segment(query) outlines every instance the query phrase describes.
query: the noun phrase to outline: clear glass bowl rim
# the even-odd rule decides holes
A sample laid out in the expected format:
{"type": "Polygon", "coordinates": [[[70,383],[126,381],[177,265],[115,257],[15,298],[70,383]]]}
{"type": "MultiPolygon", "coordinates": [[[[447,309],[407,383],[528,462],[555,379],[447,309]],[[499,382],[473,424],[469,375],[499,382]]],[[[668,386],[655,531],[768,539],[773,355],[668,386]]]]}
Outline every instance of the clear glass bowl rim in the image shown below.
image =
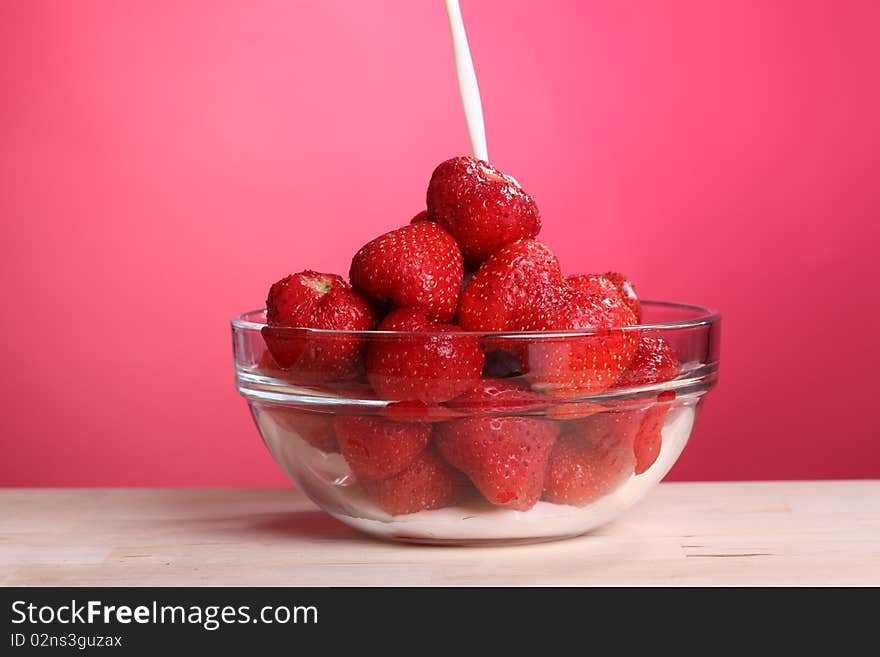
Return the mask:
{"type": "MultiPolygon", "coordinates": [[[[642,306],[665,307],[693,313],[694,317],[678,321],[633,325],[612,329],[616,331],[644,331],[679,330],[714,325],[721,320],[720,312],[698,305],[663,301],[641,300],[642,306]]],[[[307,333],[317,337],[324,336],[328,337],[337,336],[364,337],[422,335],[450,336],[449,332],[433,331],[420,332],[376,330],[359,331],[320,329],[304,327],[272,327],[277,331],[294,331],[307,333]]],[[[578,329],[559,331],[508,331],[504,332],[460,331],[452,335],[468,335],[507,339],[543,337],[571,337],[592,335],[597,332],[591,330],[578,329]]],[[[265,313],[265,307],[244,312],[231,320],[232,327],[236,330],[250,330],[261,331],[267,324],[246,319],[252,316],[265,313]]]]}

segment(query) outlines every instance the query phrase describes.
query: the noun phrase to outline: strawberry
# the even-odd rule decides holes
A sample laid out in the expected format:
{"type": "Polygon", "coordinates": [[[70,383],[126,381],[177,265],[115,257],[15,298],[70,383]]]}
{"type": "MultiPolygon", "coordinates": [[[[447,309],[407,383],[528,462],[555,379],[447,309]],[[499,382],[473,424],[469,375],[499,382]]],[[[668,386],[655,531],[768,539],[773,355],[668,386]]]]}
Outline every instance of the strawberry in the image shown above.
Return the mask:
{"type": "Polygon", "coordinates": [[[509,413],[536,412],[548,406],[548,399],[533,391],[526,384],[500,380],[481,379],[476,385],[462,394],[437,407],[418,401],[402,401],[389,403],[382,410],[383,416],[403,421],[440,422],[464,417],[474,412],[485,413],[509,413]]]}
{"type": "Polygon", "coordinates": [[[641,423],[641,413],[637,411],[615,409],[604,406],[601,411],[586,418],[569,423],[572,432],[580,438],[583,443],[600,452],[619,450],[630,452],[630,448],[641,423]]]}
{"type": "Polygon", "coordinates": [[[297,435],[319,450],[325,452],[330,453],[339,451],[334,427],[334,416],[328,413],[320,413],[278,406],[270,406],[264,408],[262,412],[266,412],[284,429],[297,435]]]}
{"type": "Polygon", "coordinates": [[[626,370],[621,374],[617,381],[617,386],[624,387],[643,386],[656,384],[671,380],[679,374],[680,366],[673,349],[669,342],[663,338],[646,335],[641,335],[634,355],[626,370]]]}
{"type": "Polygon", "coordinates": [[[397,422],[378,417],[364,416],[338,415],[333,423],[341,452],[356,476],[361,480],[380,479],[392,476],[407,468],[425,448],[431,436],[431,428],[425,424],[397,422]]]}
{"type": "Polygon", "coordinates": [[[597,412],[587,418],[569,423],[591,445],[601,445],[607,448],[614,447],[623,449],[629,454],[630,468],[638,475],[647,470],[657,460],[661,447],[661,433],[668,407],[667,403],[653,403],[649,406],[636,409],[610,409],[597,406],[597,412]]]}
{"type": "Polygon", "coordinates": [[[267,300],[267,325],[261,332],[275,362],[296,380],[304,383],[337,380],[349,377],[357,370],[364,344],[360,337],[348,335],[316,335],[301,329],[321,329],[350,331],[371,330],[376,324],[376,315],[370,304],[339,276],[306,270],[283,278],[271,286],[267,300]]]}
{"type": "Polygon", "coordinates": [[[467,263],[478,265],[500,248],[522,238],[534,238],[540,230],[541,224],[538,207],[515,179],[501,172],[487,162],[468,156],[451,158],[437,166],[432,175],[427,191],[427,213],[456,239],[467,263]]]}
{"type": "Polygon", "coordinates": [[[633,312],[638,322],[642,322],[642,311],[641,304],[634,285],[625,275],[617,272],[607,272],[601,276],[612,282],[617,288],[620,296],[633,312]]]}
{"type": "Polygon", "coordinates": [[[420,221],[389,232],[373,240],[360,249],[353,258],[350,270],[350,278],[354,287],[375,301],[399,307],[421,310],[438,321],[450,321],[455,314],[463,278],[463,264],[461,252],[454,239],[438,225],[430,221],[420,221]]]}
{"type": "Polygon", "coordinates": [[[498,332],[509,331],[533,303],[536,296],[547,286],[559,286],[564,282],[558,259],[546,245],[533,239],[521,239],[498,250],[481,265],[461,294],[457,319],[460,326],[467,331],[498,332]]]}
{"type": "Polygon", "coordinates": [[[548,456],[559,432],[558,424],[549,421],[521,416],[474,416],[439,425],[435,430],[435,443],[440,454],[452,465],[465,473],[490,503],[522,511],[530,509],[538,500],[542,493],[548,456]]]}
{"type": "Polygon", "coordinates": [[[602,404],[574,399],[564,399],[555,404],[551,405],[547,410],[545,415],[548,419],[559,420],[576,420],[585,418],[602,412],[606,409],[602,404]]]}
{"type": "Polygon", "coordinates": [[[597,295],[611,297],[620,297],[620,291],[615,283],[602,275],[594,274],[588,274],[586,275],[574,275],[566,277],[566,282],[572,287],[586,294],[597,295]]]}
{"type": "Polygon", "coordinates": [[[634,312],[638,323],[642,321],[642,311],[641,304],[634,285],[625,275],[615,272],[607,272],[603,274],[593,274],[568,276],[566,280],[572,287],[588,294],[597,294],[605,296],[617,296],[634,312]]]}
{"type": "Polygon", "coordinates": [[[255,368],[261,374],[272,377],[281,378],[284,376],[284,372],[276,362],[267,348],[262,355],[255,368]]]}
{"type": "Polygon", "coordinates": [[[403,332],[407,335],[378,335],[371,341],[366,358],[367,378],[380,397],[390,400],[420,401],[426,404],[434,404],[452,399],[475,384],[479,380],[484,362],[484,355],[477,336],[463,334],[458,326],[436,322],[418,310],[398,309],[392,311],[379,325],[379,330],[403,332]]]}
{"type": "MultiPolygon", "coordinates": [[[[592,416],[587,421],[571,423],[593,443],[622,446],[631,451],[634,457],[633,468],[636,475],[645,471],[657,460],[661,447],[661,432],[669,406],[669,398],[674,399],[674,392],[669,391],[659,394],[657,402],[649,401],[650,405],[639,408],[627,408],[608,410],[592,416]]],[[[642,335],[639,339],[638,347],[630,364],[618,380],[618,384],[627,387],[661,383],[675,377],[680,369],[672,349],[668,342],[661,338],[642,335]]]]}
{"type": "Polygon", "coordinates": [[[618,298],[585,294],[566,285],[543,291],[535,304],[513,327],[519,331],[569,331],[582,329],[591,333],[584,335],[561,335],[534,338],[528,345],[527,351],[523,356],[524,376],[534,387],[554,396],[571,398],[600,392],[613,384],[631,361],[638,339],[637,333],[615,330],[635,323],[635,318],[631,310],[618,298]]]}
{"type": "Polygon", "coordinates": [[[499,414],[538,412],[547,407],[549,403],[548,398],[528,388],[525,384],[497,379],[482,379],[472,388],[461,395],[447,402],[446,406],[462,413],[499,414]]]}
{"type": "Polygon", "coordinates": [[[438,405],[426,404],[425,402],[414,400],[388,402],[381,410],[383,417],[399,421],[412,421],[432,423],[446,421],[460,417],[461,413],[453,409],[438,405]]]}
{"type": "Polygon", "coordinates": [[[415,224],[424,221],[430,221],[427,210],[423,210],[418,213],[411,219],[410,223],[415,224]]]}
{"type": "Polygon", "coordinates": [[[600,497],[615,488],[631,475],[633,468],[633,457],[627,445],[609,439],[601,434],[591,438],[589,434],[589,427],[595,427],[596,418],[611,414],[605,413],[573,424],[574,428],[566,431],[561,435],[550,454],[542,499],[553,503],[582,506],[600,497]],[[588,429],[585,437],[584,432],[585,425],[588,429]]]}
{"type": "Polygon", "coordinates": [[[435,450],[429,446],[406,468],[394,476],[380,480],[363,481],[367,494],[372,498],[390,515],[400,515],[413,513],[424,510],[437,509],[452,505],[459,501],[469,488],[466,478],[439,457],[435,450]]]}
{"type": "MultiPolygon", "coordinates": [[[[671,380],[679,374],[680,365],[669,342],[660,337],[642,335],[639,340],[638,347],[630,364],[617,381],[617,386],[628,387],[654,385],[671,380]]],[[[640,411],[630,411],[639,417],[641,423],[633,442],[633,449],[636,459],[635,473],[640,474],[649,468],[656,460],[662,445],[662,429],[669,406],[664,397],[675,397],[674,391],[665,391],[658,396],[658,403],[640,411]]]]}
{"type": "Polygon", "coordinates": [[[637,475],[643,473],[654,464],[662,448],[662,430],[668,410],[668,404],[658,404],[645,409],[641,415],[641,423],[633,441],[633,452],[635,459],[635,465],[634,470],[637,475]]]}

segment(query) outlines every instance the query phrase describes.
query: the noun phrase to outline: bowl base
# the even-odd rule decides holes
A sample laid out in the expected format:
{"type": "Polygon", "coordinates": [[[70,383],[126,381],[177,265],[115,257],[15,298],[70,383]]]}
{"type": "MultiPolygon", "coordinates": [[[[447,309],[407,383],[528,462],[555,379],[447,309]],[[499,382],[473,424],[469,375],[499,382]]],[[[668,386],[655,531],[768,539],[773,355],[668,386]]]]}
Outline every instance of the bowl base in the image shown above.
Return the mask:
{"type": "Polygon", "coordinates": [[[594,530],[589,530],[585,532],[554,536],[545,536],[514,538],[466,539],[444,539],[440,538],[434,539],[422,537],[413,537],[402,535],[381,535],[371,534],[371,536],[380,540],[399,543],[437,547],[498,547],[531,545],[568,540],[590,534],[594,530]]]}

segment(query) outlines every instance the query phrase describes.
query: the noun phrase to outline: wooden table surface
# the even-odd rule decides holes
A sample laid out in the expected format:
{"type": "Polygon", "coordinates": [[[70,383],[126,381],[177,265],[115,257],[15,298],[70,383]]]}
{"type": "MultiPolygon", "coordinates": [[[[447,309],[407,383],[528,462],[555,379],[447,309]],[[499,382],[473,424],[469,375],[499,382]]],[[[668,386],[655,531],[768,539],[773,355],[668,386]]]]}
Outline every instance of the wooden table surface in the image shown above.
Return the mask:
{"type": "Polygon", "coordinates": [[[663,483],[645,501],[613,523],[581,538],[528,546],[461,548],[397,545],[364,537],[321,512],[293,489],[0,489],[0,585],[268,585],[312,586],[375,585],[880,585],[880,481],[836,482],[663,483]]]}

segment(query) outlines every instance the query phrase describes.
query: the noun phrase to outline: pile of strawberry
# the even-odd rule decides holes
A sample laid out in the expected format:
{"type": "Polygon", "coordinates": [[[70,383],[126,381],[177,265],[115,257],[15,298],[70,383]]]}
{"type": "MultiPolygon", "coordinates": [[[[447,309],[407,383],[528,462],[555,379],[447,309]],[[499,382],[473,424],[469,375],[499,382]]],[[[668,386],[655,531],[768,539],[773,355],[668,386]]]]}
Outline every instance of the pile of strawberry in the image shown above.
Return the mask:
{"type": "Polygon", "coordinates": [[[620,482],[647,469],[659,455],[662,426],[670,400],[662,398],[638,409],[578,401],[611,388],[655,384],[674,378],[680,370],[673,349],[664,339],[621,328],[641,322],[641,306],[633,284],[618,273],[565,276],[556,255],[536,237],[542,224],[537,206],[516,180],[483,161],[458,156],[437,166],[427,189],[427,208],[406,225],[370,241],[353,256],[348,283],[340,276],[306,270],[271,285],[263,334],[268,350],[261,367],[303,385],[368,385],[375,397],[389,402],[381,415],[315,415],[290,409],[277,411],[281,420],[320,450],[341,452],[368,494],[389,513],[401,514],[453,505],[475,490],[493,505],[527,511],[539,500],[581,506],[614,488],[620,482]],[[318,333],[301,329],[392,332],[365,336],[355,333],[318,333]],[[526,339],[499,335],[513,332],[545,332],[526,339]]]}

